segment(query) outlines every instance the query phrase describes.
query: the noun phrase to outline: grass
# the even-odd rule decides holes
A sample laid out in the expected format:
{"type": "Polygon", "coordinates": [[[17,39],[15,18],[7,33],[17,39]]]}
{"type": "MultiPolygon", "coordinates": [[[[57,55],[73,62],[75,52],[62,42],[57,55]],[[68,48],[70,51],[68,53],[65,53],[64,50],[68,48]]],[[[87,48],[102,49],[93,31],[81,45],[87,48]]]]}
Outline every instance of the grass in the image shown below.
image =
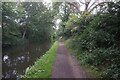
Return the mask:
{"type": "Polygon", "coordinates": [[[75,49],[72,49],[71,47],[69,47],[71,45],[71,39],[69,39],[65,41],[65,46],[69,49],[72,55],[76,57],[81,67],[84,68],[91,78],[100,78],[101,77],[100,74],[102,73],[100,71],[97,71],[98,69],[96,67],[87,64],[82,61],[82,58],[79,57],[80,56],[80,54],[79,55],[76,55],[76,52],[75,49]],[[79,57],[79,58],[78,57],[79,57]]]}
{"type": "Polygon", "coordinates": [[[33,66],[27,68],[24,76],[22,77],[25,78],[50,78],[52,74],[53,64],[54,64],[57,51],[58,46],[58,42],[55,42],[51,48],[48,50],[50,51],[48,51],[41,57],[35,62],[33,66]]]}

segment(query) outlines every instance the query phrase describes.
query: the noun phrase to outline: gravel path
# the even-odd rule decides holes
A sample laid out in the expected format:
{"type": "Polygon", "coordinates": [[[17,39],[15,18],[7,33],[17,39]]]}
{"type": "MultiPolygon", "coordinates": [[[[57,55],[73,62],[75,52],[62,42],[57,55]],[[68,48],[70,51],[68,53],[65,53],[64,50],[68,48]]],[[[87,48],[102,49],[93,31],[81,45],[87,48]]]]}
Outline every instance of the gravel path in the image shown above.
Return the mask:
{"type": "Polygon", "coordinates": [[[56,59],[53,70],[52,78],[88,78],[88,76],[84,69],[81,68],[76,59],[72,56],[71,56],[66,47],[65,47],[63,42],[61,42],[60,41],[59,46],[56,59]]]}

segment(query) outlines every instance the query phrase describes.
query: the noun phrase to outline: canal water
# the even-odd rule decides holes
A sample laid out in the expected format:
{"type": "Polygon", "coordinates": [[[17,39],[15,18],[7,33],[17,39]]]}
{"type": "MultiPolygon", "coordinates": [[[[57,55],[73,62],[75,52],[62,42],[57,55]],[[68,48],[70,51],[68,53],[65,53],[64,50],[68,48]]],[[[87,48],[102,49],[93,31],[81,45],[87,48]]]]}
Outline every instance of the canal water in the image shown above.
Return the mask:
{"type": "Polygon", "coordinates": [[[2,55],[2,77],[5,78],[21,78],[21,77],[25,72],[26,68],[32,65],[33,65],[36,60],[37,59],[41,56],[50,48],[50,44],[49,43],[46,43],[42,44],[29,44],[23,47],[20,46],[18,47],[9,48],[9,49],[1,51],[3,52],[2,55]]]}

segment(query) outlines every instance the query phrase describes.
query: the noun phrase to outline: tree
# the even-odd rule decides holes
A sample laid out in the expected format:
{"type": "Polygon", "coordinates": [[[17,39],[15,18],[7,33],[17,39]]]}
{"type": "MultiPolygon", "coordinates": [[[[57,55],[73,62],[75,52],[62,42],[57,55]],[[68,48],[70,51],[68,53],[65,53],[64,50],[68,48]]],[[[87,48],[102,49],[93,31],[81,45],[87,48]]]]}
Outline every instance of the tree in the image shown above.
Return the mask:
{"type": "Polygon", "coordinates": [[[18,13],[19,10],[16,10],[19,8],[17,8],[15,3],[3,3],[2,6],[2,25],[3,33],[2,34],[3,38],[2,36],[3,43],[3,47],[6,46],[11,45],[15,45],[20,41],[21,35],[19,29],[19,25],[17,21],[17,18],[19,14],[18,13]]]}
{"type": "Polygon", "coordinates": [[[29,27],[32,27],[30,32],[27,32],[26,34],[29,39],[36,42],[40,42],[41,40],[41,42],[46,40],[50,40],[51,36],[51,32],[53,23],[52,20],[54,17],[54,16],[53,12],[48,9],[42,2],[38,2],[40,3],[24,3],[25,10],[28,17],[26,18],[26,22],[23,22],[26,23],[27,21],[27,24],[26,24],[29,29],[31,28],[29,27]]]}
{"type": "Polygon", "coordinates": [[[53,34],[52,30],[53,32],[53,28],[52,26],[54,25],[53,21],[55,13],[54,14],[54,10],[51,10],[50,6],[49,9],[43,2],[35,3],[37,2],[32,2],[16,3],[12,3],[12,2],[10,3],[4,2],[2,6],[2,15],[3,15],[2,17],[3,21],[2,23],[3,27],[2,25],[3,31],[3,46],[9,46],[9,45],[11,46],[19,44],[22,42],[23,43],[27,41],[28,42],[35,43],[50,42],[51,40],[52,34],[53,34]]]}

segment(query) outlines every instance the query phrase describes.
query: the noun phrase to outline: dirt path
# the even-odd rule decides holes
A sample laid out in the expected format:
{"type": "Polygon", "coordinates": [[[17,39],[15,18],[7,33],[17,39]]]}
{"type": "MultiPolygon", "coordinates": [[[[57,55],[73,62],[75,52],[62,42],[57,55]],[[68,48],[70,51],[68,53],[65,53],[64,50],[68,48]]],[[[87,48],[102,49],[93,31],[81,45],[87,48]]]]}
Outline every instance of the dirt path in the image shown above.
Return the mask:
{"type": "Polygon", "coordinates": [[[65,47],[63,42],[60,42],[59,45],[58,51],[55,63],[54,65],[52,78],[88,78],[88,76],[84,69],[81,68],[76,59],[72,56],[70,54],[66,48],[65,47]]]}

